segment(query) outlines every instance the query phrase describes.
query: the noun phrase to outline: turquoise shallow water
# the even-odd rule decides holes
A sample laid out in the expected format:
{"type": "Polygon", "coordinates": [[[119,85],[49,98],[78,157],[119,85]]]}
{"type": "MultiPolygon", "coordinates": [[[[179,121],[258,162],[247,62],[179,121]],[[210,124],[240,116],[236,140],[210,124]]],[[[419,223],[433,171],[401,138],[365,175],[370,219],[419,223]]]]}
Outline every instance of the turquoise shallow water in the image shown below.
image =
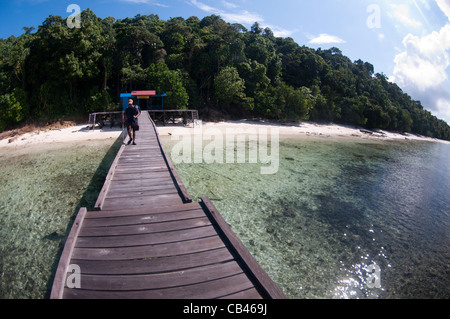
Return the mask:
{"type": "Polygon", "coordinates": [[[107,173],[117,151],[119,145],[112,139],[105,141],[90,141],[82,143],[70,143],[46,145],[42,147],[27,148],[0,153],[0,298],[44,298],[49,296],[53,278],[65,238],[80,207],[87,207],[92,210],[107,173]]]}
{"type": "MultiPolygon", "coordinates": [[[[347,138],[285,137],[280,140],[280,169],[276,175],[260,175],[260,164],[174,164],[194,201],[204,196],[210,197],[223,216],[253,255],[290,298],[450,298],[450,277],[448,271],[450,259],[450,203],[448,197],[450,190],[450,145],[438,143],[404,141],[390,142],[347,138]],[[365,268],[372,265],[379,268],[370,274],[365,268]]],[[[162,140],[169,155],[177,142],[166,136],[162,140]]]]}
{"type": "MultiPolygon", "coordinates": [[[[261,175],[260,164],[175,164],[177,170],[194,199],[208,196],[254,256],[290,298],[450,298],[450,284],[448,266],[450,262],[450,204],[448,198],[450,191],[449,145],[437,143],[407,142],[382,142],[357,139],[307,138],[282,138],[280,142],[280,169],[276,175],[261,175]],[[368,288],[368,273],[363,268],[374,264],[380,268],[380,288],[368,288]]],[[[92,209],[120,143],[112,141],[75,143],[0,153],[0,298],[48,298],[55,269],[63,243],[80,206],[92,209]]],[[[162,139],[168,153],[177,142],[164,135],[162,139]]]]}

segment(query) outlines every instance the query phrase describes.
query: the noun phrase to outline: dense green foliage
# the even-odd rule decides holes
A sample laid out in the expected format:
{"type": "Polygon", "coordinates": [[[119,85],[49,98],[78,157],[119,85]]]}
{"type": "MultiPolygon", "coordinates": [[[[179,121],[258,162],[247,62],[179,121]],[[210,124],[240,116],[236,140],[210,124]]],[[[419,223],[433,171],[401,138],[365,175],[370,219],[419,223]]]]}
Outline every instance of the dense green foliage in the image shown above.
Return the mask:
{"type": "Polygon", "coordinates": [[[215,14],[201,19],[192,16],[188,19],[178,18],[162,21],[157,15],[139,16],[116,21],[112,16],[101,20],[89,9],[82,12],[81,28],[68,28],[65,20],[58,16],[49,16],[34,34],[32,28],[24,28],[25,33],[17,38],[0,39],[0,130],[30,118],[45,119],[119,108],[119,93],[142,89],[155,89],[159,94],[167,92],[167,108],[194,108],[207,116],[208,112],[233,117],[251,116],[280,120],[302,120],[329,121],[397,131],[411,132],[450,140],[450,127],[423,108],[420,102],[413,100],[395,84],[388,82],[384,74],[374,74],[374,65],[360,60],[352,62],[338,49],[316,50],[296,44],[291,38],[277,38],[269,28],[263,29],[256,22],[250,30],[239,24],[228,24],[215,14]]]}

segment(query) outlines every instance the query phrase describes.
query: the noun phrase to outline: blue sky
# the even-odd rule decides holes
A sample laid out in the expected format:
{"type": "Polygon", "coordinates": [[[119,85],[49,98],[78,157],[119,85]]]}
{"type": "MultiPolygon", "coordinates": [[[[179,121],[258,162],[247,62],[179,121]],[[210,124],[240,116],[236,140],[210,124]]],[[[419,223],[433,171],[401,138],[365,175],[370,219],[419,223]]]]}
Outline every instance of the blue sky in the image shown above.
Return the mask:
{"type": "Polygon", "coordinates": [[[38,26],[50,15],[58,15],[67,18],[71,13],[66,11],[69,4],[77,4],[83,10],[89,7],[98,16],[102,18],[112,16],[118,19],[133,17],[138,14],[158,14],[161,19],[167,20],[173,17],[185,17],[196,16],[200,18],[213,14],[219,15],[229,23],[240,23],[249,28],[256,20],[264,27],[270,27],[276,36],[291,37],[298,43],[309,47],[326,49],[335,46],[341,49],[345,55],[354,61],[358,59],[372,63],[375,67],[375,72],[384,73],[414,99],[421,100],[423,105],[435,115],[450,123],[450,0],[322,0],[318,1],[304,0],[129,0],[71,0],[67,1],[47,0],[1,0],[0,5],[0,38],[6,38],[12,35],[18,36],[23,33],[22,27],[38,26]]]}

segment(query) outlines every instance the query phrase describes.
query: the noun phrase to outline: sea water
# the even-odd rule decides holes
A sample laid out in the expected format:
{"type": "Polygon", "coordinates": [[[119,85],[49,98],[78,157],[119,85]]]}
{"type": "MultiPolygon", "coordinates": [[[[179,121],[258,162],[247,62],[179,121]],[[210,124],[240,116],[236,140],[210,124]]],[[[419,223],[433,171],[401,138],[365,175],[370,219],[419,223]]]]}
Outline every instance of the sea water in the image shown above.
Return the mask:
{"type": "MultiPolygon", "coordinates": [[[[275,175],[262,175],[258,164],[205,164],[181,163],[174,165],[194,200],[207,195],[240,239],[270,276],[281,288],[289,298],[450,298],[450,199],[450,144],[413,141],[380,141],[356,138],[303,137],[282,137],[280,141],[280,169],[275,175]]],[[[177,142],[164,135],[162,140],[168,154],[177,142]]]]}
{"type": "Polygon", "coordinates": [[[2,149],[0,153],[0,298],[31,298],[35,299],[49,297],[53,280],[65,240],[80,207],[86,207],[92,211],[111,164],[114,159],[121,142],[114,139],[100,141],[56,143],[15,149],[2,149]]]}
{"type": "MultiPolygon", "coordinates": [[[[450,203],[448,197],[450,190],[449,144],[411,141],[374,141],[360,139],[298,137],[280,139],[280,167],[277,174],[261,175],[260,164],[175,164],[176,168],[194,201],[204,196],[210,197],[233,230],[270,276],[290,298],[450,298],[450,279],[448,267],[450,263],[450,203]],[[374,265],[378,266],[373,273],[364,269],[374,265]]],[[[92,210],[107,173],[122,141],[111,141],[55,144],[0,153],[0,298],[48,298],[65,238],[80,207],[92,210]]],[[[161,136],[168,155],[175,142],[168,136],[161,136]]]]}

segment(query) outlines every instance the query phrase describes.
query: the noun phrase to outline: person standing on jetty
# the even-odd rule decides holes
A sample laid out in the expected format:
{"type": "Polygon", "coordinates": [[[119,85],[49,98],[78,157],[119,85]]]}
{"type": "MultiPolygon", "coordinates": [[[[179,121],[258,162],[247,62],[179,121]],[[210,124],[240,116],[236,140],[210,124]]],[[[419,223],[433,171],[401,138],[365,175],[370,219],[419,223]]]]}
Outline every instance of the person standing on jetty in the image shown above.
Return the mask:
{"type": "Polygon", "coordinates": [[[134,146],[135,144],[136,146],[135,140],[136,142],[136,129],[137,131],[139,127],[138,124],[138,118],[141,113],[138,107],[133,105],[135,104],[134,103],[133,99],[129,99],[128,107],[126,108],[125,113],[127,119],[126,122],[128,133],[129,138],[128,145],[130,145],[132,141],[134,146]]]}

